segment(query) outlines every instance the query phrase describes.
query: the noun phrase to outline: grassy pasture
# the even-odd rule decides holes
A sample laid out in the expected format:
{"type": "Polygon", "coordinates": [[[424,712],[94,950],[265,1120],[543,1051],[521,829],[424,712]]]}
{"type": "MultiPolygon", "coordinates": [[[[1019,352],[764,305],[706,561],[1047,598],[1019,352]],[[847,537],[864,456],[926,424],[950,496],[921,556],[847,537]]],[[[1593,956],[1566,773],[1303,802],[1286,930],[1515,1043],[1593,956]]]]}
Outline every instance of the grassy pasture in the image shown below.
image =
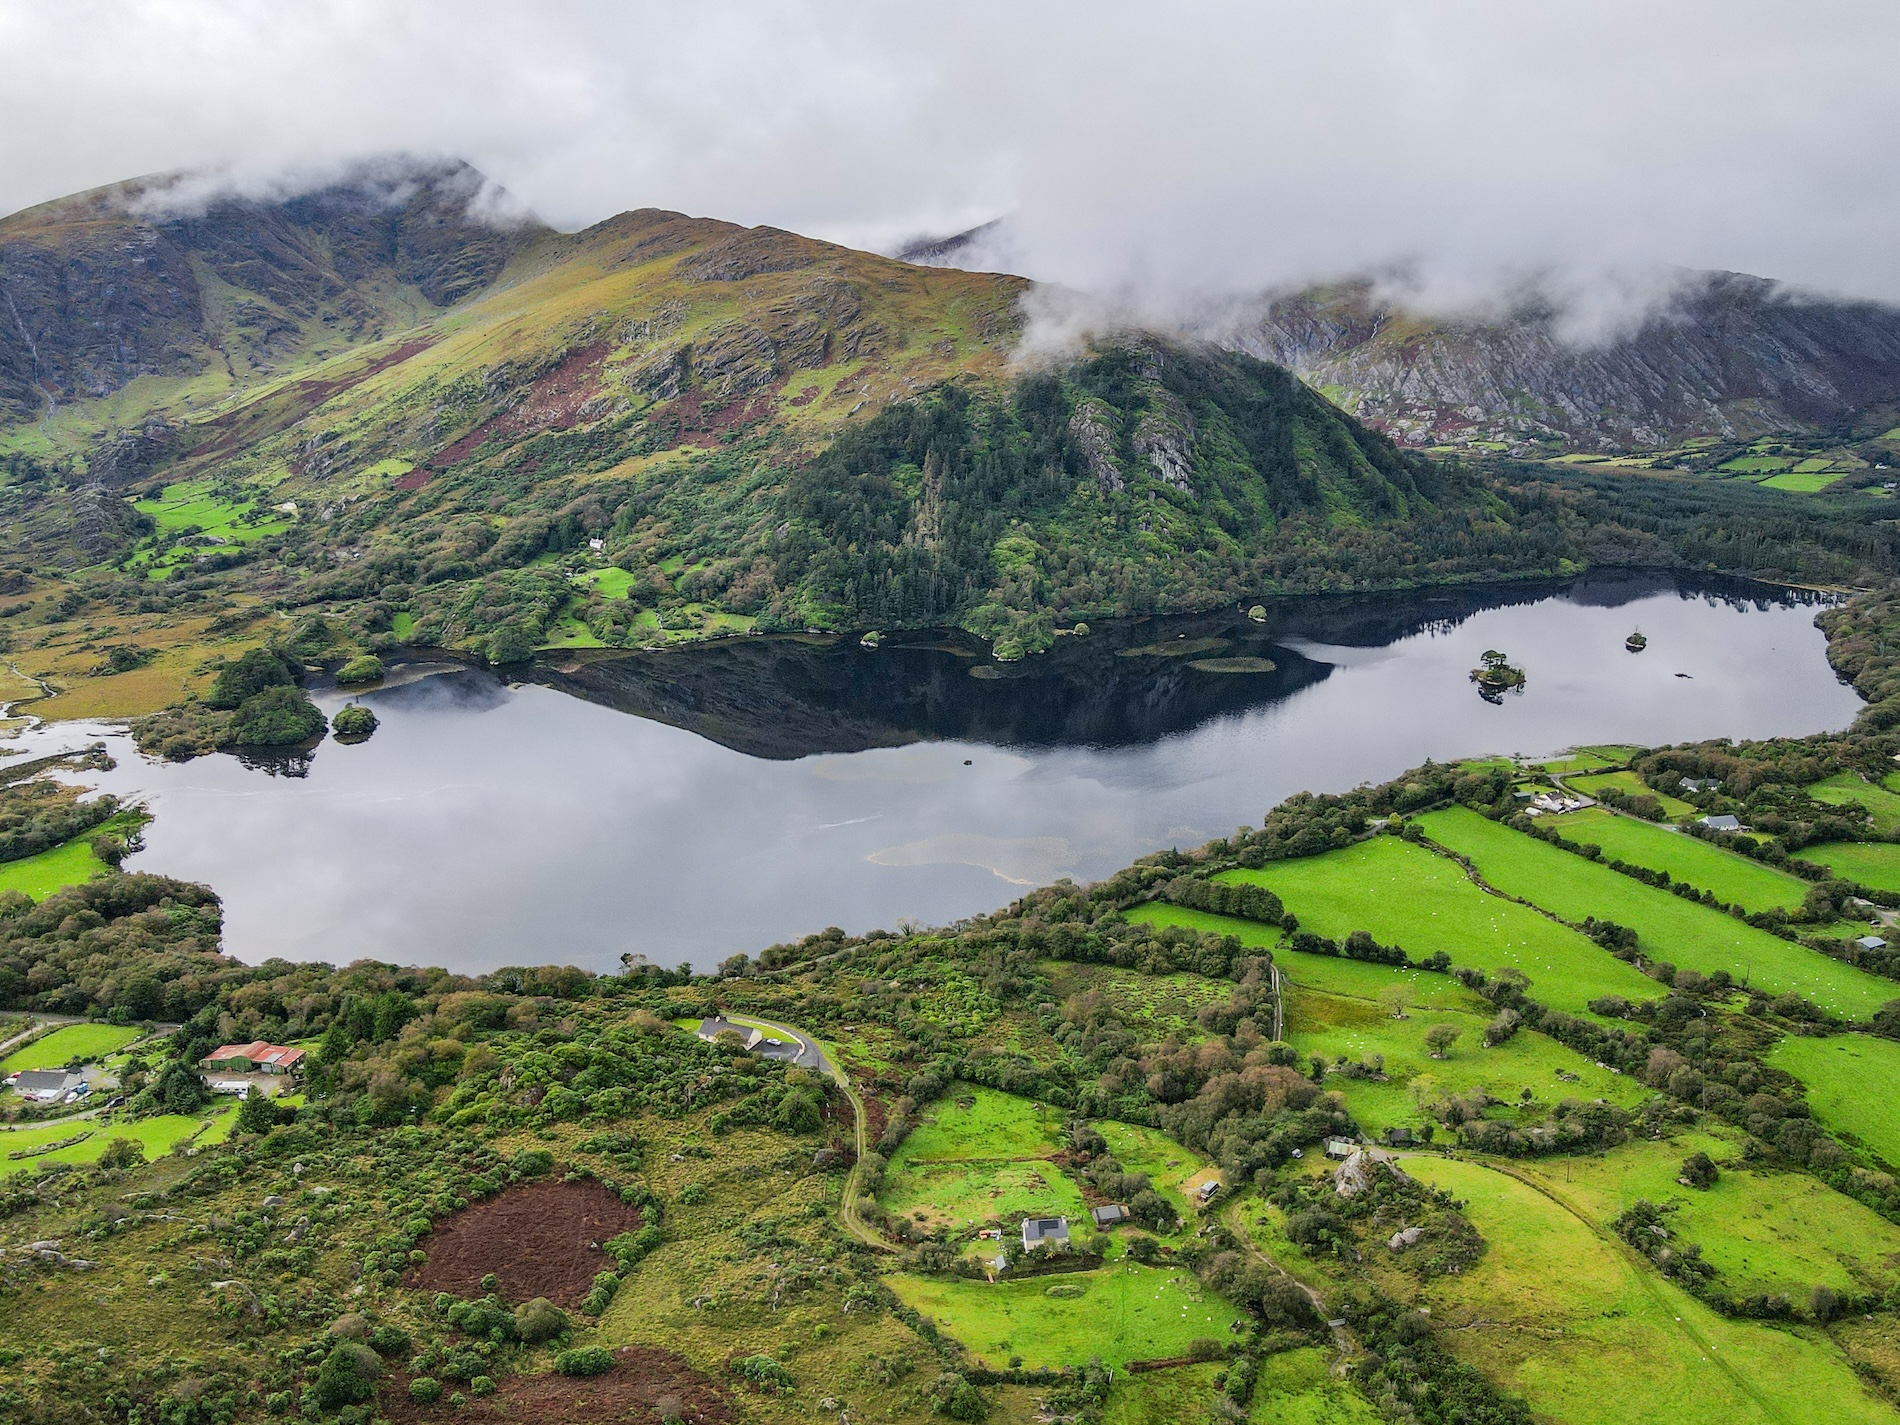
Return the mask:
{"type": "Polygon", "coordinates": [[[69,842],[36,855],[0,865],[0,890],[17,890],[39,901],[59,889],[83,883],[108,872],[110,868],[93,853],[90,835],[69,842]]]}
{"type": "Polygon", "coordinates": [[[190,1139],[201,1145],[222,1141],[235,1125],[236,1116],[233,1104],[225,1103],[198,1115],[167,1114],[127,1123],[103,1123],[84,1119],[43,1124],[28,1128],[0,1130],[0,1154],[8,1154],[63,1140],[83,1131],[92,1130],[82,1142],[34,1157],[16,1160],[0,1155],[0,1175],[41,1168],[53,1163],[86,1164],[96,1161],[115,1138],[129,1138],[140,1144],[148,1160],[156,1159],[190,1139]]]}
{"type": "Polygon", "coordinates": [[[1866,1391],[1838,1350],[1823,1337],[1723,1319],[1637,1261],[1633,1254],[1533,1188],[1505,1174],[1468,1161],[1414,1156],[1406,1170],[1466,1201],[1468,1217],[1488,1242],[1484,1258],[1464,1275],[1439,1279],[1424,1293],[1449,1345],[1506,1387],[1524,1394],[1539,1417],[1581,1425],[1621,1425],[1633,1418],[1696,1425],[1891,1421],[1892,1409],[1866,1391]]]}
{"type": "Polygon", "coordinates": [[[1427,1119],[1419,1104],[1480,1088],[1514,1106],[1527,1087],[1533,1095],[1525,1109],[1500,1110],[1497,1115],[1529,1125],[1539,1122],[1563,1098],[1602,1099],[1630,1108],[1649,1096],[1648,1090],[1626,1075],[1612,1074],[1546,1036],[1525,1030],[1495,1048],[1483,1048],[1483,1031],[1490,1014],[1415,1009],[1398,1021],[1385,1008],[1362,1001],[1295,989],[1288,995],[1287,1038],[1304,1058],[1318,1053],[1330,1063],[1340,1054],[1352,1060],[1383,1054],[1387,1083],[1328,1074],[1325,1087],[1343,1092],[1350,1110],[1362,1126],[1375,1133],[1392,1126],[1417,1127],[1427,1119]],[[1451,1024],[1463,1032],[1444,1060],[1432,1060],[1424,1043],[1425,1032],[1437,1024],[1451,1024]],[[1559,1069],[1577,1074],[1578,1083],[1558,1079],[1559,1069]]]}
{"type": "Polygon", "coordinates": [[[1669,874],[1672,878],[1709,891],[1725,902],[1741,904],[1750,911],[1798,907],[1806,896],[1807,882],[1688,835],[1599,809],[1588,809],[1555,818],[1556,828],[1569,840],[1600,845],[1606,856],[1669,874]]]}
{"type": "Polygon", "coordinates": [[[1444,950],[1454,963],[1494,972],[1512,966],[1530,977],[1543,1001],[1569,1011],[1582,1011],[1590,998],[1611,994],[1648,997],[1654,986],[1635,969],[1607,954],[1584,936],[1519,905],[1478,889],[1455,862],[1395,837],[1381,836],[1315,857],[1274,863],[1260,870],[1227,872],[1221,879],[1253,882],[1273,889],[1306,928],[1341,941],[1351,930],[1365,929],[1383,944],[1399,943],[1415,958],[1444,950]]]}
{"type": "Polygon", "coordinates": [[[1219,1394],[1212,1380],[1222,1369],[1221,1363],[1209,1363],[1117,1378],[1101,1417],[1102,1425],[1151,1425],[1158,1421],[1189,1420],[1202,1416],[1219,1394]]]}
{"type": "Polygon", "coordinates": [[[1185,1223],[1190,1219],[1189,1203],[1180,1185],[1207,1165],[1205,1159],[1154,1129],[1111,1121],[1101,1121],[1094,1125],[1108,1143],[1110,1150],[1128,1172],[1141,1172],[1148,1175],[1155,1191],[1169,1203],[1185,1223]]]}
{"type": "Polygon", "coordinates": [[[1324,1348],[1311,1347],[1269,1356],[1262,1364],[1248,1418],[1257,1425],[1376,1425],[1383,1417],[1350,1382],[1331,1375],[1331,1353],[1324,1348]]]}
{"type": "Polygon", "coordinates": [[[1900,1167],[1900,1068],[1900,1042],[1863,1035],[1836,1035],[1823,1038],[1789,1037],[1777,1043],[1767,1056],[1769,1063],[1797,1077],[1808,1088],[1808,1100],[1820,1120],[1831,1129],[1853,1136],[1892,1166],[1900,1167]]]}
{"type": "Polygon", "coordinates": [[[1481,1004],[1481,1000],[1447,975],[1293,951],[1277,944],[1282,937],[1276,928],[1238,919],[1152,901],[1127,911],[1128,920],[1157,925],[1178,925],[1235,936],[1246,946],[1271,949],[1282,975],[1293,984],[1333,994],[1376,999],[1382,990],[1396,983],[1408,986],[1417,1005],[1459,1007],[1481,1004]]]}
{"type": "Polygon", "coordinates": [[[1625,770],[1590,776],[1568,778],[1566,785],[1588,796],[1597,797],[1606,789],[1613,789],[1631,797],[1655,796],[1666,814],[1674,819],[1692,814],[1697,810],[1690,804],[1677,798],[1654,792],[1633,772],[1625,770]]]}
{"type": "Polygon", "coordinates": [[[1129,1361],[1180,1355],[1197,1338],[1229,1339],[1229,1325],[1241,1315],[1227,1300],[1203,1290],[1191,1273],[1118,1261],[1097,1271],[998,1282],[894,1276],[886,1280],[901,1299],[963,1343],[973,1355],[999,1367],[1020,1354],[1026,1367],[1080,1365],[1096,1354],[1118,1369],[1129,1361]],[[1083,1288],[1079,1297],[1049,1296],[1052,1286],[1083,1288]]]}
{"type": "Polygon", "coordinates": [[[1799,853],[1799,858],[1824,866],[1841,877],[1872,888],[1900,894],[1900,844],[1887,843],[1838,842],[1807,847],[1799,853]]]}
{"type": "Polygon", "coordinates": [[[1604,1153],[1538,1160],[1519,1164],[1519,1170],[1580,1207],[1604,1227],[1639,1197],[1669,1209],[1671,1229],[1701,1245],[1703,1257],[1720,1271],[1729,1289],[1738,1293],[1781,1292],[1799,1303],[1818,1282],[1842,1292],[1889,1288],[1900,1275],[1900,1228],[1805,1173],[1742,1166],[1739,1137],[1725,1129],[1722,1136],[1689,1133],[1663,1141],[1635,1140],[1604,1153]],[[1696,1150],[1707,1153],[1723,1170],[1716,1184],[1708,1190],[1687,1189],[1676,1181],[1682,1160],[1696,1150]]]}
{"type": "Polygon", "coordinates": [[[134,1027],[99,1024],[76,1024],[61,1027],[46,1037],[15,1051],[0,1062],[0,1076],[10,1075],[21,1070],[57,1068],[76,1058],[89,1062],[119,1050],[141,1037],[141,1031],[134,1027]]]}
{"type": "Polygon", "coordinates": [[[994,1220],[1008,1226],[1029,1215],[1085,1216],[1086,1207],[1078,1187],[1046,1157],[1058,1151],[1062,1115],[1020,1097],[961,1083],[938,1102],[892,1157],[879,1201],[886,1210],[901,1215],[923,1214],[924,1221],[964,1231],[994,1220]]]}
{"type": "Polygon", "coordinates": [[[1759,482],[1762,487],[1801,493],[1813,493],[1826,488],[1841,479],[1847,472],[1843,470],[1821,471],[1805,471],[1798,468],[1794,471],[1775,475],[1759,482]]]}
{"type": "MultiPolygon", "coordinates": [[[[1473,859],[1491,885],[1535,902],[1575,922],[1592,915],[1634,928],[1646,955],[1706,974],[1725,968],[1740,982],[1775,992],[1798,992],[1837,1015],[1864,1020],[1893,995],[1894,984],[1745,924],[1718,911],[1652,887],[1490,821],[1464,808],[1429,813],[1418,821],[1429,837],[1473,859]]],[[[1655,994],[1653,982],[1643,981],[1642,997],[1655,994]]]]}
{"type": "Polygon", "coordinates": [[[1868,782],[1853,772],[1844,772],[1806,787],[1808,794],[1817,801],[1833,805],[1860,804],[1868,810],[1875,828],[1888,834],[1900,826],[1900,796],[1888,787],[1868,782]]]}

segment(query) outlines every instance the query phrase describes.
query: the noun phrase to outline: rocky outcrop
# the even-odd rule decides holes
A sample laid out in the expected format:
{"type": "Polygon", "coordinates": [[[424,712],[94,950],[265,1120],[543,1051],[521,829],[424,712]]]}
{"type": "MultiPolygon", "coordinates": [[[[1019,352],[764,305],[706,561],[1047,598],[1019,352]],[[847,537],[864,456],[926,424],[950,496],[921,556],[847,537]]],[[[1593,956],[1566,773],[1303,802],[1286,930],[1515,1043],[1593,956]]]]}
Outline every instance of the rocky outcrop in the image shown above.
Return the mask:
{"type": "Polygon", "coordinates": [[[1367,283],[1301,292],[1270,301],[1230,339],[1240,350],[1285,365],[1365,421],[1410,444],[1500,442],[1525,451],[1541,440],[1583,448],[1654,449],[1691,436],[1748,436],[1768,430],[1827,426],[1867,406],[1900,399],[1900,308],[1806,297],[1767,280],[1712,272],[1688,281],[1630,332],[1595,344],[1567,340],[1555,309],[1536,305],[1496,321],[1425,320],[1378,300],[1367,283]]]}

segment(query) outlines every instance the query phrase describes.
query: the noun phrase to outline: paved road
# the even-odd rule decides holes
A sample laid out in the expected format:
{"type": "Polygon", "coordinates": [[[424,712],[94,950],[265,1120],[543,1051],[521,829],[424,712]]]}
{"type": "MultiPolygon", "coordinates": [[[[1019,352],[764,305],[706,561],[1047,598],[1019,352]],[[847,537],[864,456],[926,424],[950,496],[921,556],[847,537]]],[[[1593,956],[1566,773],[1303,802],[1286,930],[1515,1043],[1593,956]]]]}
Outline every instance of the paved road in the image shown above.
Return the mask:
{"type": "Polygon", "coordinates": [[[897,1250],[862,1219],[858,1207],[863,1159],[865,1155],[867,1115],[862,1101],[845,1072],[835,1064],[814,1039],[794,1027],[753,1017],[728,1014],[730,1022],[777,1032],[793,1039],[802,1047],[794,1062],[798,1066],[823,1072],[839,1086],[852,1105],[855,1122],[856,1161],[848,1174],[843,1187],[839,1214],[841,1223],[858,1241],[875,1250],[888,1253],[897,1250]]]}

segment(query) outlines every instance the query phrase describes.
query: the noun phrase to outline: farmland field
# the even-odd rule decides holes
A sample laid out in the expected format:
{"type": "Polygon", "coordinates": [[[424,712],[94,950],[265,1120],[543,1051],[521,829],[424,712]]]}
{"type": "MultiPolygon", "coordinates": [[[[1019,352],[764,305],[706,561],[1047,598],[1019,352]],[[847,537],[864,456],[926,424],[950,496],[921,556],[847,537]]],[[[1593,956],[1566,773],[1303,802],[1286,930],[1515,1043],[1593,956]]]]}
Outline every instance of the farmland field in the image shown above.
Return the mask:
{"type": "Polygon", "coordinates": [[[1606,1225],[1639,1197],[1667,1208],[1672,1230],[1700,1245],[1703,1257],[1718,1269],[1728,1290],[1736,1294],[1782,1293],[1799,1302],[1817,1282],[1844,1293],[1889,1288],[1900,1275],[1900,1227],[1806,1173],[1743,1163],[1740,1136],[1725,1128],[1721,1137],[1704,1133],[1686,1134],[1660,1142],[1636,1140],[1600,1154],[1538,1160],[1518,1165],[1518,1170],[1585,1210],[1599,1225],[1606,1225]],[[1722,1170],[1714,1187],[1698,1191],[1676,1182],[1682,1160],[1697,1150],[1706,1153],[1722,1170]]]}
{"type": "Polygon", "coordinates": [[[1433,1318],[1459,1353],[1529,1401],[1537,1415],[1579,1425],[1623,1425],[1632,1418],[1631,1402],[1641,1401],[1640,1419],[1685,1425],[1747,1425],[1751,1422],[1891,1421],[1891,1408],[1868,1393],[1831,1342],[1752,1323],[1728,1322],[1650,1270],[1623,1247],[1528,1185],[1476,1163],[1436,1158],[1408,1157],[1405,1170],[1467,1202],[1467,1215],[1488,1243],[1484,1257],[1464,1276],[1442,1278],[1426,1292],[1433,1318]]]}
{"type": "Polygon", "coordinates": [[[1331,1376],[1329,1350],[1310,1347],[1268,1356],[1263,1362],[1255,1389],[1249,1420],[1257,1425],[1378,1425],[1382,1417],[1351,1383],[1331,1376]]]}
{"type": "Polygon", "coordinates": [[[228,1136],[237,1119],[233,1106],[229,1102],[198,1115],[166,1114],[127,1123],[103,1123],[83,1119],[37,1125],[31,1128],[0,1130],[0,1153],[9,1154],[56,1142],[90,1131],[82,1142],[23,1160],[0,1157],[0,1175],[44,1167],[51,1163],[84,1164],[94,1162],[115,1138],[130,1138],[141,1146],[148,1160],[164,1155],[184,1141],[194,1139],[200,1145],[218,1142],[228,1136]]]}
{"type": "Polygon", "coordinates": [[[1800,906],[1807,892],[1807,882],[1689,835],[1595,808],[1555,817],[1552,824],[1568,840],[1601,846],[1605,857],[1668,873],[1675,880],[1713,892],[1718,899],[1756,911],[1776,907],[1788,910],[1800,906]]]}
{"type": "Polygon", "coordinates": [[[1612,1074],[1548,1037],[1526,1030],[1494,1048],[1483,1048],[1483,1034],[1489,1015],[1412,1008],[1405,1020],[1396,1020],[1381,1005],[1294,989],[1288,996],[1287,1037],[1304,1059],[1317,1054],[1331,1061],[1340,1054],[1353,1061],[1382,1054],[1388,1082],[1329,1074],[1324,1086],[1342,1092],[1356,1121],[1375,1134],[1391,1126],[1418,1127],[1426,1118],[1419,1105],[1480,1088],[1514,1106],[1525,1088],[1533,1095],[1526,1111],[1505,1113],[1506,1119],[1536,1124],[1563,1098],[1603,1098],[1628,1108],[1642,1102],[1650,1093],[1627,1075],[1612,1074]],[[1426,1032],[1443,1023],[1462,1031],[1445,1060],[1433,1060],[1423,1042],[1426,1032]],[[1557,1078],[1559,1069],[1577,1075],[1575,1083],[1557,1078]]]}
{"type": "Polygon", "coordinates": [[[1282,934],[1275,928],[1255,922],[1152,901],[1127,911],[1128,920],[1157,925],[1180,925],[1217,933],[1235,935],[1246,946],[1271,949],[1282,975],[1294,984],[1330,993],[1374,999],[1386,988],[1398,982],[1410,987],[1417,1003],[1430,1006],[1467,1007],[1480,1005],[1484,1002],[1448,975],[1293,951],[1278,945],[1282,934]]]}
{"type": "Polygon", "coordinates": [[[1892,1166],[1900,1165],[1900,1042],[1863,1035],[1834,1035],[1823,1038],[1789,1037],[1774,1046],[1766,1058],[1772,1065],[1796,1076],[1807,1088],[1809,1101],[1822,1122],[1830,1128],[1853,1135],[1892,1166]]]}
{"type": "MultiPolygon", "coordinates": [[[[1423,815],[1417,823],[1436,841],[1472,858],[1490,884],[1535,902],[1573,921],[1594,915],[1636,929],[1645,955],[1706,974],[1725,969],[1739,982],[1777,993],[1798,992],[1834,1014],[1863,1021],[1894,995],[1894,984],[1745,924],[1718,911],[1654,888],[1460,808],[1423,815]]],[[[1653,984],[1645,982],[1642,997],[1653,994],[1653,984]]]]}
{"type": "Polygon", "coordinates": [[[1872,888],[1900,894],[1900,844],[1885,843],[1838,842],[1807,847],[1798,853],[1800,858],[1826,867],[1837,875],[1872,888]]]}
{"type": "Polygon", "coordinates": [[[998,1367],[1020,1354],[1026,1367],[1080,1365],[1096,1354],[1118,1369],[1131,1360],[1163,1358],[1183,1353],[1199,1337],[1227,1341],[1230,1324],[1241,1315],[1228,1301],[1202,1288],[1191,1273],[1119,1261],[1096,1271],[995,1282],[898,1276],[888,1279],[894,1291],[909,1306],[936,1321],[977,1356],[998,1367]],[[1080,1296],[1051,1296],[1050,1289],[1082,1288],[1080,1296]]]}
{"type": "Polygon", "coordinates": [[[76,1057],[90,1061],[111,1053],[140,1038],[142,1032],[134,1027],[99,1024],[77,1024],[63,1027],[42,1039],[18,1049],[0,1062],[0,1077],[27,1069],[58,1068],[76,1057]]]}
{"type": "Polygon", "coordinates": [[[1632,771],[1619,771],[1599,775],[1568,778],[1565,785],[1588,796],[1596,797],[1605,789],[1612,788],[1630,797],[1655,796],[1667,816],[1674,818],[1694,813],[1695,809],[1692,805],[1677,798],[1654,792],[1632,771]]]}
{"type": "Polygon", "coordinates": [[[958,1083],[945,1095],[892,1156],[878,1201],[887,1211],[901,1215],[923,1214],[924,1220],[963,1231],[994,1221],[1007,1227],[1027,1215],[1085,1216],[1086,1208],[1079,1189],[1056,1165],[1043,1159],[1058,1151],[1061,1115],[1016,1096],[958,1083]]]}
{"type": "Polygon", "coordinates": [[[91,836],[73,840],[36,855],[0,865],[0,890],[17,890],[37,901],[65,887],[81,884],[111,870],[92,850],[91,836]]]}
{"type": "Polygon", "coordinates": [[[1868,810],[1875,829],[1888,834],[1900,826],[1900,796],[1888,787],[1868,782],[1853,772],[1845,772],[1809,786],[1805,789],[1813,799],[1827,804],[1840,805],[1857,802],[1868,810]]]}
{"type": "Polygon", "coordinates": [[[1180,1185],[1207,1165],[1203,1158],[1154,1129],[1111,1121],[1102,1121],[1094,1125],[1107,1141],[1110,1151],[1122,1164],[1125,1171],[1147,1173],[1155,1191],[1167,1201],[1184,1221],[1190,1220],[1188,1201],[1180,1185]]]}
{"type": "Polygon", "coordinates": [[[1378,836],[1352,846],[1313,857],[1274,863],[1258,871],[1231,871],[1219,879],[1251,882],[1270,887],[1299,918],[1302,927],[1341,941],[1352,930],[1364,929],[1382,944],[1400,944],[1415,959],[1443,949],[1455,964],[1494,972],[1512,966],[1528,976],[1545,1002],[1568,1011],[1582,1011],[1591,998],[1613,994],[1645,998],[1654,988],[1639,971],[1607,954],[1587,938],[1528,909],[1477,888],[1455,862],[1392,836],[1378,836]]]}

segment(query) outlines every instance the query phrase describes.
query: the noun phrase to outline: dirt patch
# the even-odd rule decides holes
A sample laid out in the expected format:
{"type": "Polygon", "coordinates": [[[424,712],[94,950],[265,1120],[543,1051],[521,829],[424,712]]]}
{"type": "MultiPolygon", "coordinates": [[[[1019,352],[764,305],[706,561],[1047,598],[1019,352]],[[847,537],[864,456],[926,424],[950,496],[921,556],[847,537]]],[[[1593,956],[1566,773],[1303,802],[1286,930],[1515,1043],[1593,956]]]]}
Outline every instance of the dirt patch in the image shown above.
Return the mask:
{"type": "Polygon", "coordinates": [[[427,1291],[447,1291],[468,1299],[482,1295],[481,1278],[494,1273],[503,1299],[516,1303],[540,1296],[566,1307],[578,1306],[587,1294],[597,1273],[613,1265],[602,1245],[615,1236],[642,1226],[642,1214],[596,1182],[547,1182],[516,1188],[454,1214],[435,1228],[420,1244],[428,1260],[409,1274],[407,1285],[427,1291]]]}
{"type": "Polygon", "coordinates": [[[674,1352],[632,1345],[615,1351],[615,1368],[592,1378],[569,1378],[554,1374],[505,1377],[492,1397],[471,1398],[459,1409],[448,1399],[459,1387],[445,1382],[443,1400],[428,1406],[408,1398],[408,1376],[392,1377],[380,1392],[379,1411],[394,1425],[414,1425],[441,1420],[530,1422],[546,1425],[659,1425],[670,1407],[686,1425],[725,1425],[737,1418],[719,1385],[674,1352]]]}

